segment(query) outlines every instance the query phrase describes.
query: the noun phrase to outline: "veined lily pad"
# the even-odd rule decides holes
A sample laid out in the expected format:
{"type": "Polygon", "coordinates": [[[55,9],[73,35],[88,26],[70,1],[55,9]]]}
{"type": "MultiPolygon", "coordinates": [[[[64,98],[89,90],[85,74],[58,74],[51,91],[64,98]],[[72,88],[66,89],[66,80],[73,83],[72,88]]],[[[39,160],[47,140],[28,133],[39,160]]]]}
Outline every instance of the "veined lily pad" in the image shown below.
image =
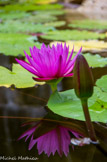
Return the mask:
{"type": "Polygon", "coordinates": [[[0,32],[5,32],[3,33],[7,32],[11,33],[22,32],[31,32],[35,33],[39,32],[43,32],[43,33],[48,31],[51,30],[55,30],[54,27],[49,26],[45,26],[42,24],[27,23],[23,23],[19,21],[8,21],[3,24],[0,24],[0,32]]]}
{"type": "Polygon", "coordinates": [[[92,55],[88,53],[86,54],[84,54],[84,56],[87,60],[89,64],[90,67],[103,67],[107,65],[107,58],[104,58],[97,54],[96,55],[92,55]]]}
{"type": "MultiPolygon", "coordinates": [[[[76,97],[74,90],[68,90],[64,92],[56,92],[53,94],[51,96],[48,102],[48,106],[50,109],[52,111],[57,114],[62,116],[79,120],[81,120],[85,121],[85,120],[81,104],[80,100],[76,97]]],[[[98,88],[96,86],[94,89],[94,93],[92,97],[90,98],[89,99],[89,109],[92,121],[97,121],[106,123],[107,121],[107,102],[100,101],[99,103],[99,107],[98,109],[97,101],[99,101],[100,93],[98,92],[102,91],[98,88]]]]}
{"type": "Polygon", "coordinates": [[[11,85],[15,85],[16,88],[23,88],[32,87],[36,85],[36,84],[38,85],[42,85],[45,83],[43,82],[37,82],[32,79],[33,74],[32,74],[25,69],[19,65],[17,64],[13,64],[12,71],[11,71],[4,67],[0,66],[0,86],[10,87],[11,85]]]}
{"type": "MultiPolygon", "coordinates": [[[[102,79],[98,79],[96,83],[96,85],[102,89],[102,91],[107,92],[107,75],[104,76],[100,78],[102,79]]],[[[107,98],[106,99],[107,101],[107,98]]]]}
{"type": "Polygon", "coordinates": [[[39,48],[41,45],[40,43],[36,42],[36,43],[33,41],[35,37],[31,37],[27,35],[22,34],[18,34],[4,33],[0,33],[0,53],[2,53],[6,55],[16,56],[20,54],[24,56],[25,56],[24,53],[24,49],[28,54],[29,52],[29,47],[33,47],[34,45],[39,48]]]}
{"type": "Polygon", "coordinates": [[[80,20],[82,21],[78,20],[73,21],[71,24],[70,24],[67,26],[72,27],[87,29],[107,29],[107,21],[97,20],[80,20]]]}
{"type": "Polygon", "coordinates": [[[96,39],[100,38],[103,39],[107,36],[105,34],[101,34],[93,32],[85,31],[87,30],[82,31],[74,30],[62,30],[58,31],[60,30],[54,30],[56,31],[51,31],[46,33],[46,35],[41,36],[42,38],[52,40],[57,40],[61,41],[60,40],[64,41],[69,40],[85,40],[96,39]]]}

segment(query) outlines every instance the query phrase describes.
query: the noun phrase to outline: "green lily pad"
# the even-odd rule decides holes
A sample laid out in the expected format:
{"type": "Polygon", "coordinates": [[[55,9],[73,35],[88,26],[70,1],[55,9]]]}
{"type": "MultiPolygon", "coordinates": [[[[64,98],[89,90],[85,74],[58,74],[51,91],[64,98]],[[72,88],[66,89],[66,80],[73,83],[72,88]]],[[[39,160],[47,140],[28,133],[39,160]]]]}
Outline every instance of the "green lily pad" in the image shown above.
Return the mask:
{"type": "Polygon", "coordinates": [[[60,15],[64,14],[64,11],[62,10],[53,10],[49,11],[39,11],[33,12],[33,15],[29,17],[26,18],[26,17],[20,20],[23,22],[27,22],[26,21],[28,22],[39,23],[45,23],[50,22],[58,20],[57,19],[56,15],[60,15]]]}
{"type": "Polygon", "coordinates": [[[29,55],[29,47],[33,47],[34,45],[39,48],[40,48],[41,44],[37,42],[35,42],[33,41],[35,37],[31,37],[27,35],[22,34],[18,34],[4,33],[0,33],[0,53],[2,53],[6,55],[16,56],[20,54],[24,56],[25,56],[24,53],[24,49],[29,55]]]}
{"type": "Polygon", "coordinates": [[[55,10],[57,9],[53,10],[55,9],[51,10],[47,10],[43,11],[44,10],[40,11],[33,12],[36,14],[43,14],[41,15],[45,14],[57,16],[57,15],[61,15],[65,14],[65,11],[61,9],[55,10]]]}
{"type": "Polygon", "coordinates": [[[89,29],[100,29],[98,30],[103,29],[107,29],[107,21],[97,20],[80,20],[82,21],[78,20],[73,21],[71,24],[70,24],[67,26],[72,27],[78,28],[89,29]]]}
{"type": "Polygon", "coordinates": [[[29,11],[44,10],[50,10],[61,9],[63,6],[59,4],[53,4],[39,5],[35,5],[31,3],[24,3],[20,4],[15,4],[3,6],[0,6],[0,10],[3,11],[9,12],[12,11],[29,11]]]}
{"type": "Polygon", "coordinates": [[[17,19],[27,17],[27,18],[32,14],[25,12],[9,12],[8,14],[6,13],[0,13],[0,19],[5,20],[17,19]]]}
{"type": "Polygon", "coordinates": [[[57,18],[55,16],[48,14],[44,12],[44,14],[41,13],[36,15],[31,15],[33,16],[27,17],[26,18],[19,20],[23,22],[24,22],[28,21],[27,22],[39,23],[43,23],[57,20],[57,18]]]}
{"type": "MultiPolygon", "coordinates": [[[[48,105],[49,109],[55,113],[64,117],[72,118],[75,119],[85,121],[85,120],[81,104],[80,100],[76,97],[74,90],[66,90],[68,91],[60,92],[56,92],[52,94],[48,102],[48,105]]],[[[89,109],[92,121],[97,121],[106,123],[107,121],[107,102],[103,102],[103,106],[102,107],[102,102],[103,101],[99,102],[99,109],[97,103],[97,102],[99,99],[99,93],[100,89],[96,87],[94,89],[94,93],[92,97],[90,98],[88,104],[89,102],[89,109]]]]}
{"type": "Polygon", "coordinates": [[[43,32],[43,33],[48,31],[51,30],[55,30],[55,28],[50,26],[45,26],[42,24],[27,23],[26,22],[24,23],[23,21],[23,23],[19,21],[8,21],[2,24],[0,24],[0,32],[5,32],[3,33],[8,32],[9,33],[24,32],[30,32],[31,34],[31,32],[35,33],[39,32],[43,32]]]}
{"type": "Polygon", "coordinates": [[[32,87],[36,85],[36,84],[41,85],[45,84],[43,83],[45,82],[37,82],[32,79],[33,74],[32,74],[25,69],[19,65],[17,64],[13,64],[12,71],[11,71],[4,67],[0,66],[0,86],[10,87],[11,85],[15,85],[16,88],[23,88],[32,87]]]}
{"type": "Polygon", "coordinates": [[[96,39],[100,38],[103,39],[107,36],[105,34],[101,34],[93,32],[86,31],[84,30],[85,31],[71,30],[62,30],[58,31],[60,30],[54,30],[56,31],[51,31],[46,33],[46,35],[41,36],[42,38],[52,40],[57,40],[61,41],[62,39],[62,41],[71,40],[87,40],[92,39],[96,39]]]}
{"type": "Polygon", "coordinates": [[[52,22],[46,23],[43,25],[48,26],[59,27],[65,25],[67,23],[64,21],[56,21],[52,22]]]}
{"type": "Polygon", "coordinates": [[[86,54],[84,54],[84,56],[88,62],[90,67],[103,67],[107,65],[107,58],[104,58],[97,54],[96,55],[92,55],[88,53],[86,54]]]}
{"type": "MultiPolygon", "coordinates": [[[[107,92],[107,75],[104,76],[100,78],[102,79],[98,79],[96,83],[97,86],[101,88],[102,91],[107,92]]],[[[107,96],[106,99],[107,101],[107,96]]]]}

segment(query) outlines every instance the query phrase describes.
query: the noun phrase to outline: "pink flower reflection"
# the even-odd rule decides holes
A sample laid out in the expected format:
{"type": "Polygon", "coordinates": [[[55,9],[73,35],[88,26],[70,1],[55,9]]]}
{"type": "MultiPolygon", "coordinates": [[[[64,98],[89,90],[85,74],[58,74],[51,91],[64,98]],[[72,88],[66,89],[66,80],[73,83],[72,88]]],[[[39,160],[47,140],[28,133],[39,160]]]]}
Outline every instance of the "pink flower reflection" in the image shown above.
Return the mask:
{"type": "Polygon", "coordinates": [[[64,127],[60,125],[57,126],[52,130],[48,132],[36,139],[33,139],[33,135],[36,130],[36,128],[39,126],[35,126],[31,128],[21,135],[18,140],[23,139],[21,138],[26,137],[25,141],[27,141],[30,136],[31,138],[29,145],[29,150],[31,150],[34,145],[37,144],[38,153],[39,155],[43,152],[48,155],[48,158],[51,154],[52,153],[54,155],[56,151],[57,151],[60,156],[64,155],[63,154],[64,152],[65,156],[67,156],[69,152],[69,146],[71,142],[71,138],[69,133],[71,133],[78,139],[83,136],[76,132],[75,132],[69,128],[64,127]]]}
{"type": "Polygon", "coordinates": [[[24,51],[26,57],[29,63],[26,62],[21,60],[16,59],[17,62],[24,68],[36,76],[34,79],[34,80],[41,81],[46,81],[60,78],[65,77],[70,77],[74,74],[70,72],[72,72],[77,55],[81,53],[82,48],[80,48],[80,49],[75,57],[71,60],[74,50],[73,48],[72,50],[69,56],[68,57],[69,51],[69,47],[66,46],[66,42],[63,47],[63,45],[58,43],[55,47],[54,44],[51,49],[49,46],[47,48],[43,42],[41,49],[39,49],[36,47],[30,48],[31,57],[24,51]]]}

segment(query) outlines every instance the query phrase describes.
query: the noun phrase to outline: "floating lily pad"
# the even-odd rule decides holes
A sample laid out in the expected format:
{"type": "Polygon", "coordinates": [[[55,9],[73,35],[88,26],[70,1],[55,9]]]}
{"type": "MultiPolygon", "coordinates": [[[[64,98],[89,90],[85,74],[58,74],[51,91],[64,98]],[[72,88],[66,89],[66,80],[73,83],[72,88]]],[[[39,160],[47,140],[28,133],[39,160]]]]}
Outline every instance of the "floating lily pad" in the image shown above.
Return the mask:
{"type": "Polygon", "coordinates": [[[89,29],[107,29],[107,21],[97,20],[80,20],[82,21],[78,20],[73,21],[71,24],[70,24],[67,26],[72,27],[78,28],[89,29]]]}
{"type": "Polygon", "coordinates": [[[24,32],[31,32],[35,33],[39,32],[43,32],[43,33],[48,31],[51,30],[55,30],[54,27],[49,26],[45,26],[42,24],[27,23],[23,23],[19,21],[7,21],[6,23],[0,24],[0,32],[5,32],[3,33],[8,32],[9,33],[24,32]]]}
{"type": "MultiPolygon", "coordinates": [[[[83,54],[85,58],[86,58],[88,62],[90,67],[103,67],[107,65],[107,58],[104,58],[97,54],[95,55],[89,54],[91,53],[85,53],[87,54],[83,54]]],[[[75,52],[79,51],[80,48],[75,48],[75,40],[74,43],[71,41],[71,45],[68,47],[70,47],[69,50],[71,51],[73,48],[73,44],[74,46],[74,51],[77,51],[75,52]]],[[[58,43],[56,42],[52,42],[51,41],[50,45],[51,47],[53,43],[55,45],[58,43]]],[[[66,43],[68,46],[70,43],[70,42],[69,40],[69,44],[67,43],[66,43]]],[[[76,55],[76,53],[73,54],[76,55]]],[[[84,45],[83,48],[84,50],[84,45]]],[[[63,44],[64,46],[64,43],[63,44]]]]}
{"type": "Polygon", "coordinates": [[[44,12],[44,14],[40,13],[41,14],[33,15],[31,16],[20,20],[20,21],[24,22],[28,21],[27,22],[39,23],[43,23],[57,20],[58,19],[54,16],[50,14],[48,14],[44,12]]]}
{"type": "Polygon", "coordinates": [[[33,47],[34,45],[38,47],[38,49],[41,45],[40,43],[32,41],[36,38],[35,37],[31,37],[27,35],[21,34],[16,34],[4,33],[0,33],[0,53],[2,53],[6,55],[16,56],[20,54],[24,56],[25,56],[24,53],[24,49],[28,54],[29,52],[29,47],[33,47]]]}
{"type": "Polygon", "coordinates": [[[85,40],[96,39],[100,38],[103,39],[107,36],[105,34],[101,34],[93,32],[86,31],[84,30],[85,31],[71,30],[62,30],[58,31],[60,30],[54,30],[56,31],[51,31],[46,33],[46,35],[41,36],[42,38],[52,40],[60,40],[64,41],[69,40],[85,40]]]}
{"type": "Polygon", "coordinates": [[[36,11],[32,12],[39,15],[40,14],[44,15],[42,14],[45,14],[48,15],[46,14],[50,15],[54,15],[54,16],[58,15],[62,15],[66,12],[65,11],[61,9],[55,10],[57,9],[53,10],[55,9],[51,10],[47,10],[43,11],[44,10],[40,11],[36,11]]]}
{"type": "Polygon", "coordinates": [[[56,21],[52,22],[46,23],[43,25],[48,26],[59,27],[65,25],[67,23],[64,21],[56,21]]]}
{"type": "Polygon", "coordinates": [[[26,17],[22,19],[21,20],[21,21],[25,22],[28,21],[26,22],[31,22],[35,23],[33,22],[38,23],[45,23],[50,22],[58,20],[57,19],[56,15],[60,15],[64,14],[64,11],[60,9],[61,10],[51,10],[47,11],[49,10],[45,11],[37,11],[33,12],[33,15],[29,17],[26,18],[26,17]]]}
{"type": "MultiPolygon", "coordinates": [[[[102,91],[107,92],[107,75],[104,76],[100,78],[102,79],[98,79],[96,83],[96,85],[102,89],[102,91]]],[[[106,99],[107,101],[107,98],[106,99]]]]}
{"type": "MultiPolygon", "coordinates": [[[[81,120],[85,121],[85,120],[81,104],[80,100],[76,97],[74,90],[68,90],[64,92],[56,92],[53,94],[51,96],[48,102],[48,106],[51,110],[52,111],[57,114],[62,116],[79,120],[81,120]]],[[[101,90],[99,88],[95,87],[93,96],[89,99],[89,109],[92,121],[97,121],[106,123],[107,121],[107,102],[102,102],[101,100],[99,103],[99,108],[98,108],[97,102],[99,99],[99,93],[97,93],[101,90]]]]}
{"type": "Polygon", "coordinates": [[[43,83],[45,82],[37,82],[32,79],[33,74],[30,73],[19,65],[17,64],[13,64],[12,71],[11,71],[4,67],[0,66],[0,86],[10,87],[11,85],[15,85],[16,88],[23,88],[32,87],[36,85],[36,84],[41,85],[45,84],[43,83]]]}
{"type": "Polygon", "coordinates": [[[57,2],[57,0],[35,0],[35,3],[38,4],[46,4],[53,3],[57,2]]]}
{"type": "Polygon", "coordinates": [[[56,0],[19,0],[20,3],[25,3],[25,2],[29,3],[38,4],[45,4],[54,3],[58,1],[56,0]]]}
{"type": "Polygon", "coordinates": [[[17,19],[27,17],[27,18],[32,14],[25,12],[9,12],[8,14],[6,13],[0,13],[0,19],[5,20],[17,19]]]}
{"type": "Polygon", "coordinates": [[[28,11],[43,10],[50,10],[61,9],[63,6],[59,4],[53,4],[39,5],[35,5],[31,3],[24,3],[20,4],[15,4],[3,6],[0,6],[0,10],[3,11],[9,12],[12,11],[28,11]]]}
{"type": "Polygon", "coordinates": [[[103,67],[107,65],[107,58],[104,58],[97,54],[96,55],[92,55],[88,53],[86,54],[84,54],[84,55],[88,62],[90,67],[103,67]]]}
{"type": "MultiPolygon", "coordinates": [[[[66,42],[67,47],[69,44],[69,50],[71,51],[73,47],[74,44],[74,51],[76,51],[77,52],[80,48],[82,45],[82,51],[92,50],[96,51],[107,50],[107,43],[103,41],[94,40],[91,40],[87,41],[66,41],[66,42]]],[[[59,42],[60,41],[56,42],[58,41],[54,42],[51,42],[50,45],[55,44],[55,46],[58,42],[63,44],[65,43],[63,42],[59,42]]]]}

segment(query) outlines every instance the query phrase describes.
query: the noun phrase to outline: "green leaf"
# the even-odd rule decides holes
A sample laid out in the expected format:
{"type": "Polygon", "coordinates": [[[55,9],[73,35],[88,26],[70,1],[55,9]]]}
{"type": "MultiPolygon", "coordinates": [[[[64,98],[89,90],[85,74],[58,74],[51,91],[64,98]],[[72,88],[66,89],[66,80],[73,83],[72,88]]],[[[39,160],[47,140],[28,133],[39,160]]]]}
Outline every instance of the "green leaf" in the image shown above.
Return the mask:
{"type": "Polygon", "coordinates": [[[89,64],[90,67],[103,67],[107,65],[107,58],[104,58],[97,54],[96,55],[92,55],[88,53],[86,54],[84,54],[84,56],[87,60],[89,64]]]}
{"type": "Polygon", "coordinates": [[[70,24],[67,26],[77,28],[90,29],[107,29],[107,21],[102,20],[104,21],[100,20],[76,20],[74,21],[70,24]]]}
{"type": "Polygon", "coordinates": [[[24,3],[20,4],[15,4],[3,6],[0,6],[0,10],[3,11],[9,12],[12,11],[28,11],[43,10],[50,10],[61,9],[63,6],[59,4],[53,4],[39,5],[35,5],[31,3],[24,3]]]}
{"type": "MultiPolygon", "coordinates": [[[[100,87],[102,91],[107,92],[107,75],[104,76],[100,78],[102,79],[98,79],[96,83],[97,86],[100,87]]],[[[107,101],[107,98],[106,99],[107,101]]]]}
{"type": "Polygon", "coordinates": [[[33,75],[34,74],[32,74],[25,69],[19,65],[17,64],[13,64],[12,71],[11,71],[4,67],[0,66],[0,86],[10,87],[11,85],[15,85],[16,88],[23,88],[32,87],[36,85],[37,84],[42,85],[45,83],[43,82],[37,82],[32,79],[33,75]]]}
{"type": "Polygon", "coordinates": [[[45,11],[38,11],[34,12],[32,16],[26,18],[26,17],[23,19],[20,20],[24,22],[26,21],[28,22],[32,22],[35,23],[33,22],[38,23],[43,23],[47,22],[45,23],[50,22],[58,20],[57,19],[56,15],[60,15],[64,14],[64,11],[62,10],[52,10],[48,11],[49,10],[45,11]]]}
{"type": "Polygon", "coordinates": [[[44,14],[48,15],[52,15],[56,16],[57,15],[62,15],[66,12],[65,11],[61,9],[55,10],[57,9],[53,10],[55,9],[51,10],[47,10],[43,11],[44,10],[40,11],[35,11],[34,13],[38,15],[40,14],[44,15],[44,14]]]}
{"type": "Polygon", "coordinates": [[[48,14],[44,12],[43,14],[41,13],[34,15],[30,16],[20,20],[20,21],[24,22],[28,22],[39,23],[43,23],[57,20],[58,19],[54,16],[50,14],[48,14]]]}
{"type": "Polygon", "coordinates": [[[32,14],[25,12],[9,12],[11,13],[6,14],[8,13],[0,13],[0,19],[5,20],[9,20],[22,18],[27,17],[27,18],[32,14]]]}
{"type": "Polygon", "coordinates": [[[41,44],[37,42],[35,42],[37,43],[33,42],[33,39],[36,37],[31,37],[27,35],[22,34],[18,34],[4,33],[0,33],[0,53],[2,53],[6,55],[16,56],[20,54],[24,56],[25,56],[24,53],[24,49],[29,55],[29,47],[33,47],[34,45],[39,48],[40,48],[41,44]]]}
{"type": "Polygon", "coordinates": [[[62,30],[58,31],[60,30],[54,30],[56,31],[51,31],[46,33],[46,35],[42,35],[41,37],[45,39],[54,40],[60,40],[64,41],[69,40],[87,40],[92,39],[96,39],[100,38],[103,39],[107,36],[105,34],[101,34],[93,32],[86,31],[84,30],[85,31],[71,30],[62,30]]]}
{"type": "MultiPolygon", "coordinates": [[[[81,120],[85,121],[85,120],[81,104],[80,100],[76,97],[74,90],[66,90],[68,91],[60,92],[56,92],[53,94],[51,96],[48,102],[48,106],[51,110],[52,111],[57,114],[62,116],[79,120],[81,120]]],[[[99,104],[100,109],[97,109],[97,102],[99,99],[99,93],[101,90],[99,88],[95,87],[93,96],[89,99],[89,109],[92,121],[97,121],[106,123],[107,121],[107,110],[106,108],[107,102],[103,102],[103,109],[102,106],[102,100],[99,104]],[[94,107],[91,106],[95,105],[94,106],[94,107]]]]}
{"type": "Polygon", "coordinates": [[[64,21],[55,21],[47,23],[43,24],[46,26],[48,26],[59,27],[65,25],[67,23],[64,21]]]}
{"type": "Polygon", "coordinates": [[[6,21],[5,23],[1,24],[0,25],[0,32],[5,32],[3,33],[8,32],[9,33],[24,32],[31,32],[29,33],[33,32],[31,33],[43,32],[43,33],[48,31],[51,30],[55,30],[55,28],[50,26],[45,26],[42,24],[26,23],[28,22],[23,23],[25,22],[15,21],[6,21]]]}

